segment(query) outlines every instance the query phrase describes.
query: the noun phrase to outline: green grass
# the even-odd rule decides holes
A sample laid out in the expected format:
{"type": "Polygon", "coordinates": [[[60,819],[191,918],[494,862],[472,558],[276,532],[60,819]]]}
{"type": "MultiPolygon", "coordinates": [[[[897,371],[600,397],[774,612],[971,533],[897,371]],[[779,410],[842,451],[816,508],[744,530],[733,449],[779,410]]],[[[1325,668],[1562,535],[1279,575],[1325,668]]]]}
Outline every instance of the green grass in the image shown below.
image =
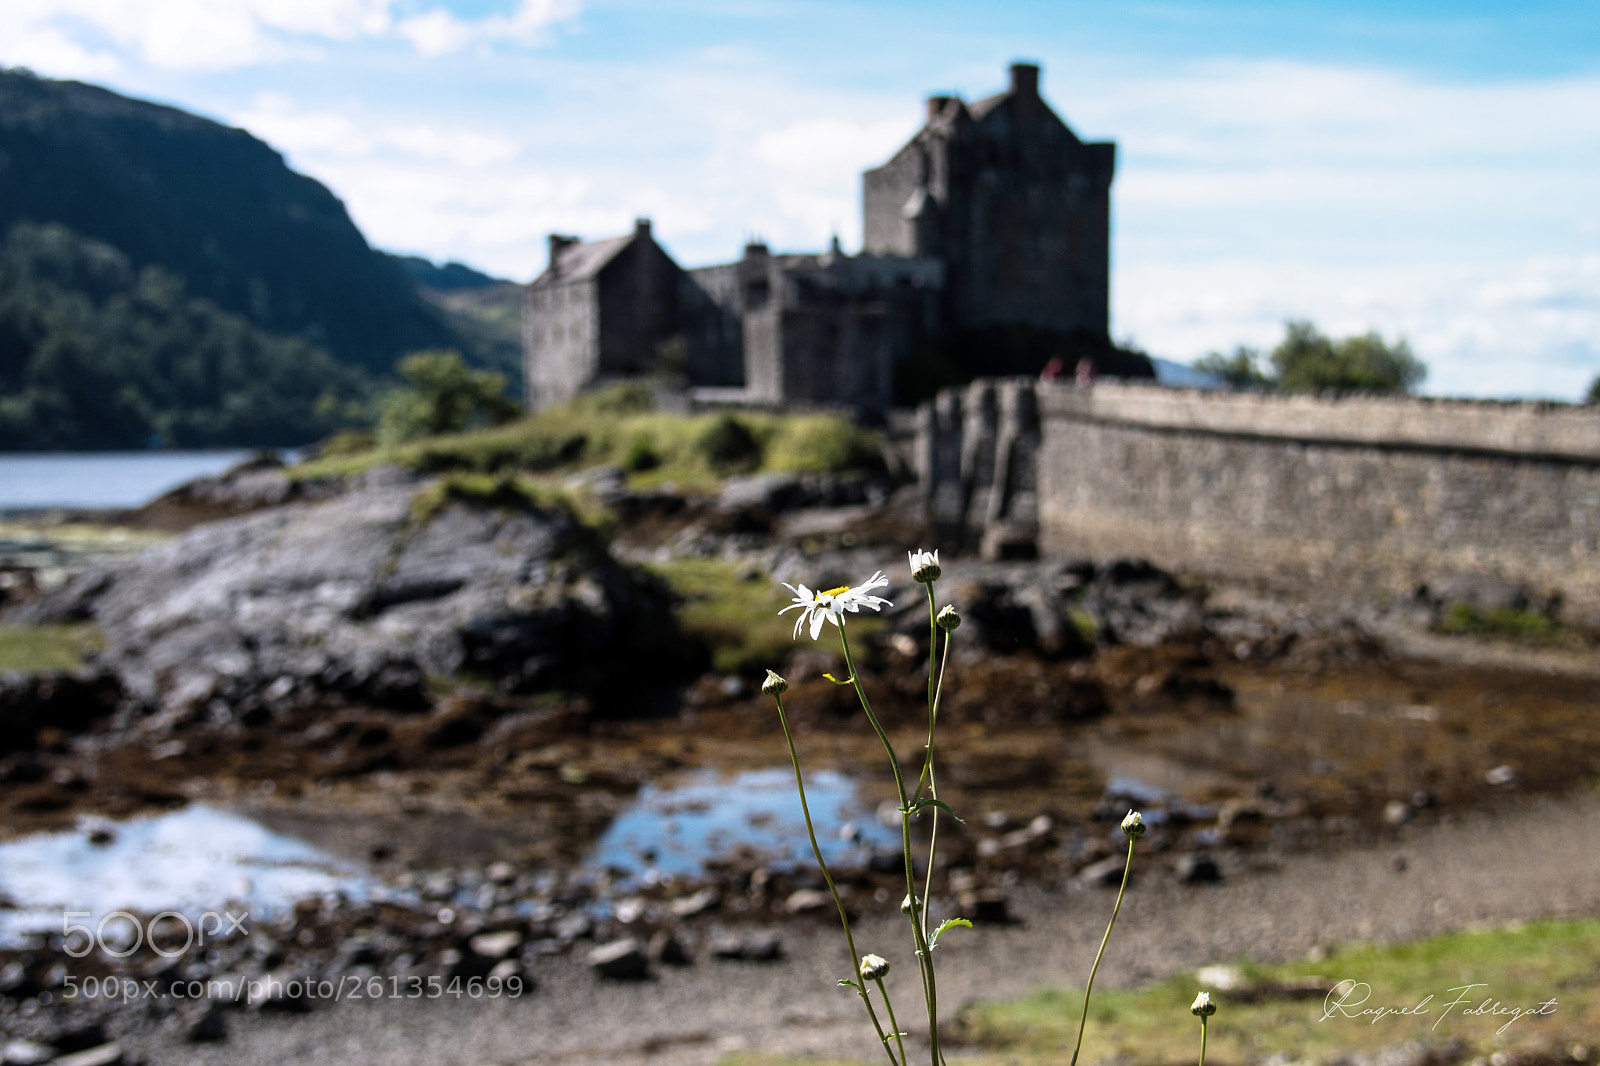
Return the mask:
{"type": "Polygon", "coordinates": [[[776,667],[794,647],[792,613],[785,621],[777,612],[792,599],[782,587],[765,574],[742,578],[739,569],[723,561],[685,558],[650,568],[665,578],[684,602],[679,610],[680,625],[687,635],[702,641],[712,650],[712,669],[723,674],[749,674],[776,667]]]}
{"type": "Polygon", "coordinates": [[[83,664],[85,656],[102,648],[102,636],[92,624],[42,626],[0,625],[0,671],[25,673],[76,669],[83,664]]]}
{"type": "Polygon", "coordinates": [[[526,475],[505,472],[488,474],[453,471],[426,485],[413,496],[411,519],[418,524],[426,524],[449,504],[458,501],[489,507],[514,508],[535,507],[565,510],[601,533],[607,532],[612,516],[585,493],[571,490],[560,484],[526,475]]]}
{"type": "Polygon", "coordinates": [[[669,482],[688,489],[714,489],[726,475],[756,471],[822,472],[872,468],[882,460],[877,436],[835,415],[732,412],[687,416],[649,410],[647,391],[621,385],[505,425],[467,433],[419,439],[387,447],[367,446],[359,435],[342,435],[318,458],[294,468],[294,477],[353,474],[381,464],[395,464],[426,472],[565,472],[600,464],[615,464],[627,471],[631,483],[645,488],[669,482]]]}
{"type": "Polygon", "coordinates": [[[1561,641],[1567,636],[1567,631],[1560,623],[1539,612],[1506,608],[1496,608],[1481,612],[1469,604],[1462,602],[1452,602],[1446,608],[1440,620],[1440,631],[1454,635],[1495,636],[1536,643],[1553,643],[1561,641]]]}
{"type": "Polygon", "coordinates": [[[1074,628],[1085,641],[1092,644],[1096,642],[1099,634],[1099,627],[1097,621],[1091,613],[1082,607],[1074,606],[1068,609],[1069,620],[1074,628]]]}
{"type": "MultiPolygon", "coordinates": [[[[1208,1060],[1219,1063],[1258,1060],[1282,1051],[1298,1060],[1325,1061],[1343,1053],[1374,1050],[1410,1040],[1441,1042],[1457,1037],[1474,1051],[1556,1042],[1600,1029],[1600,921],[1542,922],[1486,932],[1462,932],[1397,946],[1356,945],[1342,948],[1320,961],[1257,967],[1241,965],[1253,1003],[1225,993],[1210,1026],[1208,1060]],[[1336,1013],[1325,1019],[1325,998],[1296,999],[1273,991],[1312,977],[1324,978],[1329,987],[1346,979],[1370,986],[1370,996],[1358,1007],[1361,992],[1351,994],[1349,1014],[1376,1007],[1410,1008],[1432,994],[1424,1015],[1373,1019],[1336,1013]],[[1494,1031],[1507,1020],[1461,1014],[1487,997],[1508,1005],[1531,1007],[1555,996],[1556,1014],[1519,1019],[1498,1037],[1494,1031]],[[1469,1000],[1444,1015],[1444,1006],[1460,994],[1449,990],[1482,983],[1469,1000]]],[[[1146,1061],[1183,1061],[1198,1054],[1198,1022],[1186,1009],[1201,986],[1191,974],[1142,989],[1097,994],[1092,1005],[1082,1061],[1093,1062],[1129,1052],[1146,1061]]],[[[978,1047],[1020,1062],[1053,1061],[1070,1052],[1081,1004],[1080,993],[1049,989],[1013,1002],[978,1005],[961,1018],[963,1035],[978,1047]]]]}
{"type": "MultiPolygon", "coordinates": [[[[1600,920],[1538,922],[1482,932],[1461,932],[1396,946],[1348,945],[1319,961],[1238,967],[1246,979],[1241,992],[1214,994],[1220,1008],[1210,1021],[1207,1062],[1221,1065],[1263,1061],[1282,1052],[1293,1062],[1322,1063],[1415,1040],[1437,1048],[1456,1038],[1465,1046],[1464,1059],[1504,1049],[1565,1049],[1576,1041],[1589,1045],[1600,1026],[1600,920]],[[1312,977],[1324,978],[1327,988],[1347,979],[1369,985],[1370,995],[1359,1007],[1351,994],[1348,1014],[1377,1007],[1412,1008],[1431,995],[1423,1014],[1407,1017],[1329,1016],[1323,995],[1295,998],[1287,989],[1312,977]],[[1472,1016],[1462,1012],[1485,999],[1528,1009],[1555,997],[1554,1014],[1519,1018],[1500,1035],[1495,1034],[1510,1017],[1472,1016]],[[1461,994],[1450,990],[1472,984],[1484,985],[1446,1015],[1443,1007],[1461,994]]],[[[1136,990],[1097,991],[1093,1001],[1080,1062],[1184,1063],[1197,1060],[1199,1023],[1187,1010],[1201,986],[1191,973],[1136,990]]],[[[960,1038],[950,1057],[977,1066],[1057,1066],[1070,1058],[1082,1003],[1080,990],[1046,989],[1017,1000],[979,1004],[962,1011],[951,1027],[960,1038]]],[[[726,1057],[723,1066],[780,1066],[781,1059],[759,1053],[726,1057]]],[[[853,1057],[857,1062],[878,1062],[868,1029],[853,1057]]]]}

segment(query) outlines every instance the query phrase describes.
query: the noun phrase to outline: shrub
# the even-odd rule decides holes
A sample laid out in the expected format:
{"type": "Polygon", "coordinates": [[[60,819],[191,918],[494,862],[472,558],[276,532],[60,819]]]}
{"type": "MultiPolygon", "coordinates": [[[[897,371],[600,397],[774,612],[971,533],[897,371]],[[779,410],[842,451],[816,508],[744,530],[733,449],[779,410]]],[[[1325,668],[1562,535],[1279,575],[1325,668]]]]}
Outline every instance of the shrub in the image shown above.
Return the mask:
{"type": "Polygon", "coordinates": [[[399,372],[407,386],[391,390],[382,398],[378,432],[380,442],[391,445],[425,436],[458,433],[482,426],[501,424],[514,418],[521,412],[516,404],[504,398],[504,376],[494,372],[474,370],[465,365],[458,351],[415,351],[399,363],[399,372]]]}
{"type": "Polygon", "coordinates": [[[852,470],[878,470],[883,466],[882,447],[877,434],[838,416],[795,416],[784,420],[774,429],[766,449],[766,466],[771,469],[799,472],[840,472],[852,470]]]}
{"type": "Polygon", "coordinates": [[[723,469],[753,468],[761,463],[762,446],[748,426],[732,413],[722,412],[700,434],[695,443],[696,450],[714,467],[723,469]]]}
{"type": "Polygon", "coordinates": [[[661,465],[662,460],[653,448],[648,438],[642,436],[634,438],[620,464],[625,471],[632,473],[653,470],[661,465]]]}
{"type": "Polygon", "coordinates": [[[1322,391],[1407,392],[1426,378],[1426,366],[1415,357],[1403,338],[1391,346],[1376,332],[1344,338],[1336,342],[1320,333],[1310,321],[1287,322],[1285,339],[1272,351],[1271,360],[1279,387],[1289,391],[1322,391]]]}

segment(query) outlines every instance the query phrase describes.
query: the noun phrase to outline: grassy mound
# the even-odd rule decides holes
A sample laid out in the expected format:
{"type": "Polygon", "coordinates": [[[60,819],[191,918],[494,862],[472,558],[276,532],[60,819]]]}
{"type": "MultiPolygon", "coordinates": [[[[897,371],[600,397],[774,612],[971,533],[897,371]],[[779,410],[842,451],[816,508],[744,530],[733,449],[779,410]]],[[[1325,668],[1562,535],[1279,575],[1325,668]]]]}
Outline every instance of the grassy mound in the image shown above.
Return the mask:
{"type": "Polygon", "coordinates": [[[714,488],[724,476],[762,471],[833,472],[874,469],[882,463],[878,436],[839,416],[824,414],[783,414],[728,411],[688,416],[652,410],[647,388],[623,384],[505,425],[459,434],[424,438],[381,448],[362,435],[346,434],[327,443],[319,457],[296,468],[298,476],[349,474],[380,464],[396,464],[424,472],[557,473],[603,464],[620,466],[637,488],[671,482],[683,488],[714,488]]]}

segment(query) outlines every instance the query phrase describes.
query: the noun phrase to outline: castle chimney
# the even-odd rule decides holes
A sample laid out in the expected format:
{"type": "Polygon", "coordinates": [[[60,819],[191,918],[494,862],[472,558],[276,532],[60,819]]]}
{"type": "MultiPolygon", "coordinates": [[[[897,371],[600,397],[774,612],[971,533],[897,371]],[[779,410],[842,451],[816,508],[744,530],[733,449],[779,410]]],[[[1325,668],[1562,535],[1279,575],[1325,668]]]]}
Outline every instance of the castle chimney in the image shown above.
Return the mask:
{"type": "Polygon", "coordinates": [[[579,242],[576,237],[568,236],[554,233],[550,233],[548,237],[549,271],[557,272],[559,255],[566,247],[579,242]]]}
{"type": "Polygon", "coordinates": [[[635,222],[635,236],[649,236],[651,233],[651,220],[647,217],[636,217],[635,222]]]}
{"type": "Polygon", "coordinates": [[[1027,100],[1037,100],[1039,95],[1038,87],[1040,68],[1037,64],[1019,62],[1010,65],[1010,91],[1016,97],[1027,100]]]}
{"type": "Polygon", "coordinates": [[[932,121],[940,116],[953,97],[946,95],[930,95],[926,102],[926,113],[928,121],[932,121]]]}

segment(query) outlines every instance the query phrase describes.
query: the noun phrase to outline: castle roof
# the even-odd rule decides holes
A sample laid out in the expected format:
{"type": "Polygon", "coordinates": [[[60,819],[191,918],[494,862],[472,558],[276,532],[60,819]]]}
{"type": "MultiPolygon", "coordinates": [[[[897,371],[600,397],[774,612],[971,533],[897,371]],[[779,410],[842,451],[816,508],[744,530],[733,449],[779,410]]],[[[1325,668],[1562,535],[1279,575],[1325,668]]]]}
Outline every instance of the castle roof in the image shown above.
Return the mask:
{"type": "Polygon", "coordinates": [[[636,239],[640,234],[636,231],[622,236],[586,242],[572,242],[560,248],[548,269],[535,280],[535,285],[586,279],[593,277],[636,239]]]}
{"type": "Polygon", "coordinates": [[[980,100],[974,101],[965,105],[969,114],[975,119],[982,119],[1012,96],[1012,90],[1006,90],[980,100]]]}

